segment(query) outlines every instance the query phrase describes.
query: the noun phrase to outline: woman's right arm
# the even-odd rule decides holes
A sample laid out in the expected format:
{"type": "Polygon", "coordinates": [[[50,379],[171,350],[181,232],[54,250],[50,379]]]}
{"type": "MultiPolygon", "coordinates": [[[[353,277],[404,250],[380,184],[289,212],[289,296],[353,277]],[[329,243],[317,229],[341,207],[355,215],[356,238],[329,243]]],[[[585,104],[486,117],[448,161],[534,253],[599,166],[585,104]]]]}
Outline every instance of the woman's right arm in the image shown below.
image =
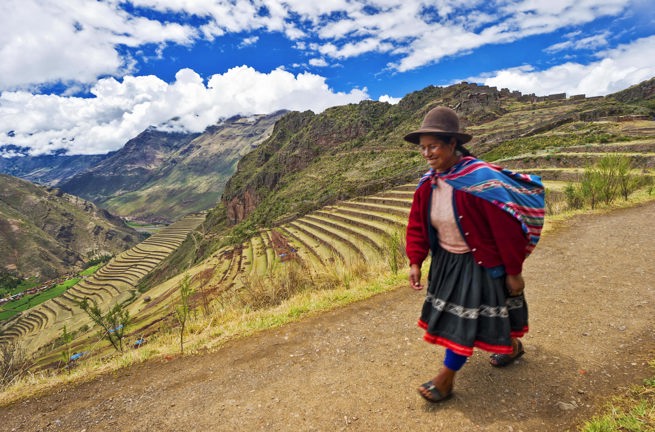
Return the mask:
{"type": "Polygon", "coordinates": [[[429,239],[425,223],[427,216],[426,211],[419,188],[415,191],[413,200],[409,215],[406,233],[406,253],[409,259],[410,265],[409,281],[412,288],[418,290],[423,288],[420,282],[421,276],[421,265],[423,261],[427,256],[429,251],[429,239]]]}

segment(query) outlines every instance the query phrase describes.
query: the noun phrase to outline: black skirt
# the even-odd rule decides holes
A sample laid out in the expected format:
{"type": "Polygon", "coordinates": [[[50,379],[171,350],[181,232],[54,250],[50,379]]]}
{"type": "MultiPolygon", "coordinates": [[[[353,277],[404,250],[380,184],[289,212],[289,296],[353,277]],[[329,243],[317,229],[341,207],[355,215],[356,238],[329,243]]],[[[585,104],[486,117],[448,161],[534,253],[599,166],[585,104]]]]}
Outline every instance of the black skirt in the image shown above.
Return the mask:
{"type": "Polygon", "coordinates": [[[468,356],[472,355],[474,347],[495,353],[512,354],[511,337],[522,337],[528,330],[528,310],[524,295],[509,296],[505,284],[505,276],[493,278],[486,269],[475,262],[472,253],[454,254],[438,247],[432,258],[428,280],[428,290],[419,321],[419,326],[426,330],[424,337],[426,341],[444,346],[458,354],[468,356]]]}

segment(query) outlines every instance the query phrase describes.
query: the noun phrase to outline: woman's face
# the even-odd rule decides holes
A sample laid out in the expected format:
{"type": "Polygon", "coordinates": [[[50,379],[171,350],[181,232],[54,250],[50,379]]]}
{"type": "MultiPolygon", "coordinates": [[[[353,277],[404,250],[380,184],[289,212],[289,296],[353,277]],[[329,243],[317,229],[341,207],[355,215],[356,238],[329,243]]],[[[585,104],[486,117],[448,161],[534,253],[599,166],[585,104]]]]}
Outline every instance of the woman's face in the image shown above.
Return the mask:
{"type": "Polygon", "coordinates": [[[455,138],[451,138],[448,142],[443,141],[443,139],[433,135],[422,134],[419,138],[419,145],[421,153],[428,163],[430,167],[439,172],[444,171],[456,164],[459,159],[455,151],[456,143],[455,138]]]}

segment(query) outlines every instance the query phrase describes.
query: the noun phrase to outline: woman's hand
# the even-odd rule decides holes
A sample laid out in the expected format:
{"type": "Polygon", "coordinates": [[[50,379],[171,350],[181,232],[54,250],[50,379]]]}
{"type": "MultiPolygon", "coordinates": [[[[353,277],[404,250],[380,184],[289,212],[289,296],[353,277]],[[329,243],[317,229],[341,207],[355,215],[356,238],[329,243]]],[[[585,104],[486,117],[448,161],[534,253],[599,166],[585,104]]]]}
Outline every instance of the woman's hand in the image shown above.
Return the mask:
{"type": "Polygon", "coordinates": [[[508,290],[510,296],[517,296],[523,293],[525,287],[525,283],[523,278],[521,274],[515,275],[506,275],[505,283],[508,290]]]}
{"type": "Polygon", "coordinates": [[[419,290],[423,289],[423,285],[421,285],[421,267],[417,264],[412,264],[409,273],[409,277],[410,287],[415,290],[419,290]]]}

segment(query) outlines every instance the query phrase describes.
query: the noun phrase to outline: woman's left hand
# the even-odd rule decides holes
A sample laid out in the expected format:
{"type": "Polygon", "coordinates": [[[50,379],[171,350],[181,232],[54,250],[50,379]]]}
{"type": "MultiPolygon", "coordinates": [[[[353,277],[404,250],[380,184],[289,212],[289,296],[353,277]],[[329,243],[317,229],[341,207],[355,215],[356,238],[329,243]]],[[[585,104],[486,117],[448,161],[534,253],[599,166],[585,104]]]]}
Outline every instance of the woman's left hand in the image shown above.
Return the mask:
{"type": "Polygon", "coordinates": [[[506,275],[505,283],[511,297],[512,296],[517,296],[523,293],[525,287],[525,283],[523,278],[521,274],[515,275],[506,275]]]}

